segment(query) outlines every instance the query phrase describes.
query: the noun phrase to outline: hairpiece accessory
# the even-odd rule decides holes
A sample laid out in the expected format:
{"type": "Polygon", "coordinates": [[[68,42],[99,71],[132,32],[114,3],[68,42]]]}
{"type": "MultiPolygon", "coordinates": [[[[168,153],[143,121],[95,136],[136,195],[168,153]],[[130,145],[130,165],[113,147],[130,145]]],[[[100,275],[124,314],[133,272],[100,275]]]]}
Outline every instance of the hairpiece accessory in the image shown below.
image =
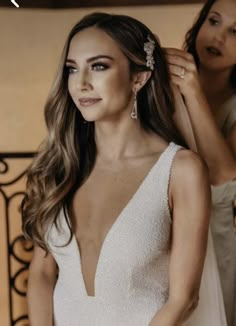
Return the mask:
{"type": "Polygon", "coordinates": [[[153,56],[153,52],[155,48],[155,44],[154,40],[151,39],[149,35],[148,38],[147,36],[148,42],[145,42],[144,45],[144,51],[145,51],[147,55],[146,56],[146,66],[150,68],[152,70],[154,70],[154,66],[155,62],[153,56]]]}
{"type": "Polygon", "coordinates": [[[135,90],[134,97],[134,101],[133,108],[130,115],[132,119],[136,119],[138,118],[137,105],[137,94],[135,90]]]}

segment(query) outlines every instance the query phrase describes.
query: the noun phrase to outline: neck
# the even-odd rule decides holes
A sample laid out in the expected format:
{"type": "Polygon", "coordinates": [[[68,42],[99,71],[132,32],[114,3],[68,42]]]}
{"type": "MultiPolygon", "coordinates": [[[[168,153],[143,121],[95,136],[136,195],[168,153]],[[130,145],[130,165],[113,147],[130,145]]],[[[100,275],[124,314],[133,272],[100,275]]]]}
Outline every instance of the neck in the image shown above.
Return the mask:
{"type": "Polygon", "coordinates": [[[134,120],[130,119],[127,119],[121,123],[101,122],[95,122],[95,136],[98,154],[98,158],[104,161],[108,162],[112,162],[139,155],[139,154],[142,149],[142,144],[144,144],[146,137],[145,138],[146,133],[141,127],[139,120],[134,120]]]}
{"type": "Polygon", "coordinates": [[[213,109],[217,106],[221,105],[234,94],[234,91],[230,85],[229,80],[231,71],[227,70],[228,71],[211,71],[202,67],[200,67],[199,72],[199,76],[202,88],[209,103],[213,109]]]}

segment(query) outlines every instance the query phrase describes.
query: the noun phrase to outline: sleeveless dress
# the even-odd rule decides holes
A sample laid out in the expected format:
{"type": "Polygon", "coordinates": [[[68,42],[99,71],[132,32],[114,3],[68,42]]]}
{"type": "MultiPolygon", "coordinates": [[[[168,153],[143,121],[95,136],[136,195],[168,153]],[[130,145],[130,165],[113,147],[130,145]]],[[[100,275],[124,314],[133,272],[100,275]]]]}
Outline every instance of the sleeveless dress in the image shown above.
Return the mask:
{"type": "MultiPolygon", "coordinates": [[[[221,280],[228,326],[236,326],[236,230],[234,226],[233,215],[233,209],[232,204],[234,199],[236,199],[236,179],[217,186],[212,186],[212,196],[213,208],[211,222],[212,233],[221,280]]],[[[233,126],[236,122],[236,95],[234,95],[221,107],[216,116],[216,120],[226,139],[229,134],[233,126]]]]}
{"type": "MultiPolygon", "coordinates": [[[[109,231],[103,243],[97,265],[94,283],[95,293],[94,297],[87,295],[81,267],[80,251],[74,235],[70,244],[65,245],[69,238],[69,230],[62,210],[59,216],[59,223],[58,228],[53,225],[47,233],[46,238],[51,252],[59,267],[59,275],[53,294],[54,326],[148,326],[153,317],[168,299],[169,283],[168,277],[171,233],[172,223],[168,203],[168,187],[172,162],[176,153],[181,147],[171,142],[151,169],[131,199],[122,211],[109,231]]],[[[219,306],[215,305],[213,314],[206,312],[205,317],[201,314],[201,307],[195,315],[193,322],[189,321],[187,326],[225,326],[217,311],[219,306]],[[197,325],[199,314],[201,323],[197,325]]],[[[210,262],[210,271],[206,269],[206,277],[218,276],[217,269],[213,270],[210,262]]],[[[208,257],[212,260],[212,254],[208,257]]]]}

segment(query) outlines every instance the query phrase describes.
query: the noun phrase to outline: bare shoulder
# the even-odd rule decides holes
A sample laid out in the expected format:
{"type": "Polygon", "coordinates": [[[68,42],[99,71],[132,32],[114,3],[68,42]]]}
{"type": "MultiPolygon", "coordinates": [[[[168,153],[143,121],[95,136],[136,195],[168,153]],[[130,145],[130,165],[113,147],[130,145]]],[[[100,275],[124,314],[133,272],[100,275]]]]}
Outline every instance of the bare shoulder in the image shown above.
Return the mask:
{"type": "Polygon", "coordinates": [[[180,179],[185,181],[198,178],[201,176],[207,178],[208,178],[208,169],[206,164],[202,158],[197,154],[189,150],[183,149],[177,152],[174,159],[172,169],[172,177],[176,179],[180,179]]]}
{"type": "Polygon", "coordinates": [[[184,194],[190,193],[194,194],[203,192],[204,194],[205,191],[209,193],[210,186],[208,169],[206,163],[202,160],[200,156],[190,150],[182,149],[177,152],[174,159],[171,172],[169,193],[172,198],[176,194],[186,193],[184,194]]]}

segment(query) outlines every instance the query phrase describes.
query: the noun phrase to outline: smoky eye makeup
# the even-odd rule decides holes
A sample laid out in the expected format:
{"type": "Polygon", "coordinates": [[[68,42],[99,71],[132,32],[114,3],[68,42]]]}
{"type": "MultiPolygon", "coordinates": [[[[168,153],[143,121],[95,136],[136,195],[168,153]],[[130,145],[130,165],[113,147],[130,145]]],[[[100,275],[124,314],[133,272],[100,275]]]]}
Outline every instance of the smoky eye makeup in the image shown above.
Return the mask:
{"type": "Polygon", "coordinates": [[[91,64],[91,66],[92,70],[97,71],[102,71],[106,70],[110,68],[110,65],[107,63],[101,62],[97,61],[99,62],[95,62],[91,64]]]}
{"type": "Polygon", "coordinates": [[[66,61],[64,67],[64,71],[68,74],[70,74],[75,72],[79,69],[76,66],[76,64],[74,60],[70,59],[66,59],[66,61]]]}
{"type": "Polygon", "coordinates": [[[75,67],[70,64],[65,64],[64,69],[66,73],[70,74],[74,73],[78,71],[78,68],[75,67]]]}
{"type": "MultiPolygon", "coordinates": [[[[110,65],[106,63],[101,62],[98,62],[94,63],[90,65],[90,69],[93,71],[104,71],[110,68],[110,65]]],[[[69,64],[66,64],[64,68],[65,70],[68,74],[72,74],[78,72],[79,70],[78,68],[69,64]]]]}
{"type": "MultiPolygon", "coordinates": [[[[113,60],[114,62],[114,58],[108,55],[97,55],[86,60],[86,64],[91,71],[96,71],[98,72],[108,70],[112,65],[113,60]]],[[[74,60],[68,58],[66,61],[64,68],[65,70],[68,74],[72,74],[78,72],[79,70],[79,68],[74,60]]]]}

